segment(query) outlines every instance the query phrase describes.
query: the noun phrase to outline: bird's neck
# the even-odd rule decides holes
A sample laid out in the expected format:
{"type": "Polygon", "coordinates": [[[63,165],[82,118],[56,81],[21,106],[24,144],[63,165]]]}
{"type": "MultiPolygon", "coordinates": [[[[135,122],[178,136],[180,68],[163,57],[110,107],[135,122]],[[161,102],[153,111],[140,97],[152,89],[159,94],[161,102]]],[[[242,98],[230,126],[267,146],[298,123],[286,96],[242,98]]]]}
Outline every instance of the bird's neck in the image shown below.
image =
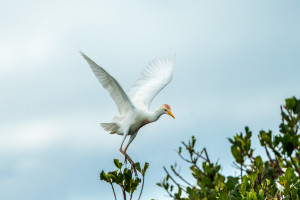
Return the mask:
{"type": "Polygon", "coordinates": [[[151,122],[157,121],[160,117],[160,116],[165,113],[163,111],[160,107],[153,112],[150,121],[151,119],[151,122]]]}

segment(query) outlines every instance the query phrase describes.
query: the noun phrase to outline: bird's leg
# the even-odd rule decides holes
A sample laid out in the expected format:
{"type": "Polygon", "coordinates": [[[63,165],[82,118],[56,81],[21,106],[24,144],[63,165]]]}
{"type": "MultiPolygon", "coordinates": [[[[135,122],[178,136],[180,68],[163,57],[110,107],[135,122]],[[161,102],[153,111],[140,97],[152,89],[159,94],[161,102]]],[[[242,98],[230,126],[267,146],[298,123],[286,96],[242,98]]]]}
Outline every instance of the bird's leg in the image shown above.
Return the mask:
{"type": "Polygon", "coordinates": [[[123,150],[121,148],[119,149],[122,154],[123,154],[125,158],[124,163],[127,164],[127,157],[123,150]]]}
{"type": "Polygon", "coordinates": [[[123,153],[125,157],[125,159],[126,159],[130,162],[131,166],[131,171],[134,171],[136,178],[137,176],[137,171],[135,167],[135,164],[126,152],[126,149],[123,153]]]}
{"type": "Polygon", "coordinates": [[[124,155],[125,159],[124,163],[126,164],[127,162],[126,152],[125,154],[123,150],[122,151],[122,146],[127,136],[127,133],[125,134],[124,135],[119,151],[120,149],[120,152],[124,155]]]}
{"type": "Polygon", "coordinates": [[[124,160],[125,164],[127,160],[130,162],[132,171],[134,171],[136,176],[137,176],[137,171],[135,167],[135,165],[131,158],[130,158],[126,152],[131,142],[132,142],[136,135],[136,133],[132,135],[131,136],[128,143],[125,148],[123,152],[122,148],[123,144],[128,134],[128,131],[124,131],[124,136],[120,147],[120,151],[125,157],[125,162],[124,160]]]}
{"type": "Polygon", "coordinates": [[[128,143],[125,148],[124,150],[125,158],[127,157],[127,158],[131,164],[131,168],[133,172],[134,170],[136,177],[137,175],[137,171],[135,167],[135,165],[131,158],[130,158],[126,152],[130,144],[136,136],[136,133],[132,135],[131,136],[128,143]]]}

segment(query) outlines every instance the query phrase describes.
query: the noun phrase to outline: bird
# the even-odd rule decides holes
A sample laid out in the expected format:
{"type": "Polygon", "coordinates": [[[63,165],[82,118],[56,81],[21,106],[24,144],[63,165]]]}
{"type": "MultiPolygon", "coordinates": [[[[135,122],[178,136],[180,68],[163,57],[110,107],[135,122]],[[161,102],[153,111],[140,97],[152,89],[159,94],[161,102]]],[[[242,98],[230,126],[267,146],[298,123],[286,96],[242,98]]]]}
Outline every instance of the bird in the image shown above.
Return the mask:
{"type": "Polygon", "coordinates": [[[110,74],[81,51],[80,52],[81,56],[86,60],[94,74],[100,83],[109,93],[118,108],[119,114],[113,118],[112,123],[100,123],[103,129],[111,134],[123,135],[123,139],[119,150],[125,157],[125,163],[127,159],[131,164],[136,174],[136,170],[133,162],[126,152],[129,146],[134,139],[141,128],[147,124],[157,121],[162,115],[166,114],[176,119],[171,111],[171,107],[167,104],[163,104],[153,111],[149,110],[150,105],[155,96],[167,85],[171,82],[176,59],[176,55],[165,57],[157,58],[153,60],[142,70],[140,78],[132,85],[127,95],[121,86],[114,77],[110,75],[110,74]],[[130,137],[126,146],[123,150],[124,142],[127,136],[131,136],[130,137]]]}

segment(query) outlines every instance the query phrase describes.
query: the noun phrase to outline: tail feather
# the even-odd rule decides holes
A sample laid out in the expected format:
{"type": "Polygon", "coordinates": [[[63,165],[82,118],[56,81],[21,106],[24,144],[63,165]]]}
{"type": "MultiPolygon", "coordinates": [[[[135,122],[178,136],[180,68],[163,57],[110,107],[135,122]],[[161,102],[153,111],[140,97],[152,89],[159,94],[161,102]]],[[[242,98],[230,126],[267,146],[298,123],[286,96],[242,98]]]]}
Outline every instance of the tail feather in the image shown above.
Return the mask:
{"type": "Polygon", "coordinates": [[[119,127],[118,126],[116,123],[100,123],[100,124],[103,128],[104,130],[110,132],[110,134],[112,134],[116,133],[119,127]]]}

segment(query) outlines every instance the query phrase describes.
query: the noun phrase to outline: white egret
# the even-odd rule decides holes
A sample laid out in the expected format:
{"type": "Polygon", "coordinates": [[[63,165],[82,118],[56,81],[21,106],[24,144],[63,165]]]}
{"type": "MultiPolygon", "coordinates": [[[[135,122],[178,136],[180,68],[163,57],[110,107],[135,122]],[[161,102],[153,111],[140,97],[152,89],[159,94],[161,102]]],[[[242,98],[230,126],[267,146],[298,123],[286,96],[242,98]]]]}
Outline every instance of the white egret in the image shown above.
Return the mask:
{"type": "Polygon", "coordinates": [[[84,53],[80,52],[83,57],[89,64],[95,76],[105,89],[107,89],[118,108],[120,115],[114,117],[112,123],[101,123],[102,127],[111,134],[123,135],[123,139],[120,147],[120,151],[125,157],[125,162],[127,158],[135,170],[134,164],[132,160],[126,152],[130,144],[136,136],[140,128],[147,124],[158,120],[161,115],[166,114],[170,115],[175,119],[174,115],[172,114],[170,106],[166,104],[164,104],[155,110],[154,112],[149,110],[150,104],[154,98],[172,79],[175,62],[175,56],[154,59],[142,72],[141,77],[133,86],[129,91],[128,96],[124,91],[117,81],[101,67],[88,57],[84,53]],[[124,150],[122,148],[124,141],[129,134],[130,138],[124,150]]]}

